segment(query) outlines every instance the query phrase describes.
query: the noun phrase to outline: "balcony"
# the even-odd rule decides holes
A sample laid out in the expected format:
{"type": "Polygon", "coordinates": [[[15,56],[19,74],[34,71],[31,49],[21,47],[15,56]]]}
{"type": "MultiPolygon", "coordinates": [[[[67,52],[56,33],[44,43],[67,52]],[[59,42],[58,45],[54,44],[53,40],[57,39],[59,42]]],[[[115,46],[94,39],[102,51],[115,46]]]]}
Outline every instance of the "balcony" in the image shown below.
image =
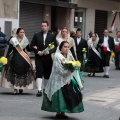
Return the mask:
{"type": "Polygon", "coordinates": [[[40,4],[47,5],[56,6],[60,7],[64,7],[73,9],[77,8],[77,4],[72,3],[73,0],[21,0],[19,1],[27,2],[40,4]]]}

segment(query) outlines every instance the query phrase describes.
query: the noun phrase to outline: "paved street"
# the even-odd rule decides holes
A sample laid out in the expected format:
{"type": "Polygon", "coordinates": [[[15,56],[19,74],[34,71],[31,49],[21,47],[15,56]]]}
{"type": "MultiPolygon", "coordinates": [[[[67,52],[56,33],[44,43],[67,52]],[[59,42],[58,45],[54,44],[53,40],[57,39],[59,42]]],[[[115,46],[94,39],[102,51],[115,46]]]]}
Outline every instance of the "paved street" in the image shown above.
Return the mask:
{"type": "MultiPolygon", "coordinates": [[[[83,113],[71,114],[67,114],[70,118],[70,120],[119,120],[120,114],[120,71],[116,71],[114,66],[112,62],[111,64],[110,77],[109,79],[105,78],[101,78],[103,74],[99,73],[100,74],[96,74],[96,77],[86,77],[86,75],[83,77],[84,81],[84,90],[82,91],[84,96],[83,102],[84,102],[85,111],[83,113]]],[[[42,97],[39,98],[35,96],[37,90],[29,90],[31,91],[26,90],[22,95],[13,95],[13,90],[11,89],[0,88],[0,120],[53,120],[55,115],[55,113],[53,113],[41,111],[42,97]]]]}

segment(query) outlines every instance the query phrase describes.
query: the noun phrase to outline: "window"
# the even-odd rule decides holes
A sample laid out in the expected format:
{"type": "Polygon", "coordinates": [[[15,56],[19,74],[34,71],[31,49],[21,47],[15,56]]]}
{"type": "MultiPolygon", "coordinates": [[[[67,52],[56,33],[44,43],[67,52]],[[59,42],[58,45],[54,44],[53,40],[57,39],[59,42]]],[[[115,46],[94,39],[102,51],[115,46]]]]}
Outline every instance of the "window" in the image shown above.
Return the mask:
{"type": "Polygon", "coordinates": [[[74,19],[74,29],[77,30],[75,29],[80,28],[82,31],[84,37],[85,29],[85,9],[81,8],[77,8],[76,10],[75,8],[74,19]]]}

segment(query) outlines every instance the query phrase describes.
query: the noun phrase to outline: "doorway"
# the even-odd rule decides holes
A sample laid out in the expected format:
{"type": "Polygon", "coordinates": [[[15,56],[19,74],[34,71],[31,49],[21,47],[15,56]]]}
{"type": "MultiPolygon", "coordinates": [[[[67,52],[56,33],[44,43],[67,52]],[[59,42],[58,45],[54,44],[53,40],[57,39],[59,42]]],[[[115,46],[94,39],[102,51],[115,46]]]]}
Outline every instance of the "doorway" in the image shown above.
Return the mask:
{"type": "Polygon", "coordinates": [[[51,12],[51,30],[54,31],[55,31],[56,27],[59,27],[56,25],[57,17],[56,18],[57,11],[57,7],[53,6],[52,5],[51,12]]]}
{"type": "Polygon", "coordinates": [[[103,34],[104,29],[107,29],[107,25],[108,13],[107,11],[96,10],[95,13],[95,33],[97,33],[100,38],[101,36],[102,38],[103,34]]]}
{"type": "Polygon", "coordinates": [[[12,26],[12,22],[10,21],[5,21],[5,32],[7,40],[11,37],[12,26]]]}

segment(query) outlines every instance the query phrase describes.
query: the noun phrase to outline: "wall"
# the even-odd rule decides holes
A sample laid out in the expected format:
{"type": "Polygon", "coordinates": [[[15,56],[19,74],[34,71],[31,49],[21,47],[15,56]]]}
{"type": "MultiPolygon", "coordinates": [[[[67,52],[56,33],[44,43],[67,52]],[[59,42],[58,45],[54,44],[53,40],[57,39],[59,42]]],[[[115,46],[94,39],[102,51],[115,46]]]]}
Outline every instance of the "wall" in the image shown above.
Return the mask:
{"type": "Polygon", "coordinates": [[[1,27],[3,32],[5,32],[5,21],[11,21],[12,23],[12,31],[14,28],[18,28],[19,26],[19,20],[17,19],[10,19],[4,18],[0,18],[0,27],[1,27]]]}
{"type": "Polygon", "coordinates": [[[71,9],[70,14],[70,27],[69,27],[72,32],[74,30],[75,32],[74,27],[74,14],[75,10],[73,9],[71,9]]]}
{"type": "Polygon", "coordinates": [[[110,11],[113,10],[119,10],[119,6],[118,2],[113,2],[105,0],[75,0],[74,2],[78,4],[79,7],[88,8],[90,8],[100,10],[110,11]]]}
{"type": "Polygon", "coordinates": [[[94,33],[95,18],[95,9],[88,8],[87,10],[86,8],[86,22],[85,35],[85,39],[87,39],[87,36],[91,29],[94,33]]]}
{"type": "Polygon", "coordinates": [[[67,23],[69,19],[67,8],[62,8],[58,7],[57,12],[56,18],[57,17],[56,25],[61,29],[64,27],[68,27],[68,23],[67,23]],[[68,17],[68,18],[67,19],[67,17],[68,17]]]}
{"type": "Polygon", "coordinates": [[[18,16],[18,8],[17,10],[18,6],[18,0],[0,0],[0,18],[16,18],[17,20],[18,16]]]}
{"type": "Polygon", "coordinates": [[[44,6],[44,10],[42,11],[44,11],[43,16],[43,20],[47,20],[49,22],[49,26],[51,30],[51,6],[46,6],[48,5],[44,6]]]}
{"type": "Polygon", "coordinates": [[[0,0],[0,27],[1,27],[3,32],[5,32],[5,21],[9,21],[12,22],[12,31],[14,28],[18,28],[19,26],[19,0],[0,0]]]}

